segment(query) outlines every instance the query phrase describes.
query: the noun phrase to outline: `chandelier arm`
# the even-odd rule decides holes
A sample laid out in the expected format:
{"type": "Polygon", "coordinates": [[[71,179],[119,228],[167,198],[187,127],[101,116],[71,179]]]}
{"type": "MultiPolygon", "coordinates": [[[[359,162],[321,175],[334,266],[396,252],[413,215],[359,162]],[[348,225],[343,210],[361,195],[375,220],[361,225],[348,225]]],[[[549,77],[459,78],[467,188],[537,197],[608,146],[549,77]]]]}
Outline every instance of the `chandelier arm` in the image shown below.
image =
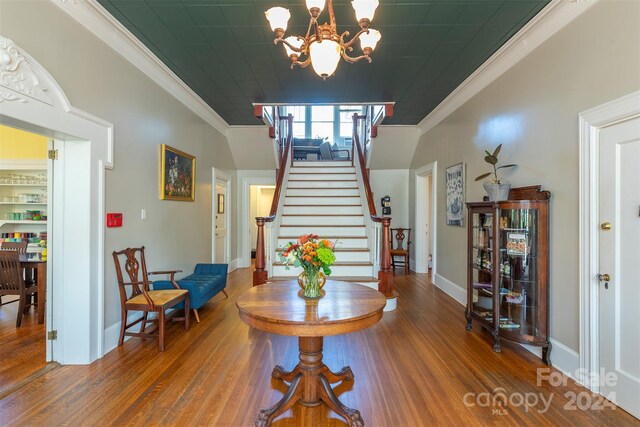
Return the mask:
{"type": "Polygon", "coordinates": [[[302,61],[298,61],[292,62],[291,67],[292,70],[295,67],[293,66],[298,66],[302,68],[304,68],[311,64],[311,59],[309,56],[306,60],[302,61]]]}
{"type": "MultiPolygon", "coordinates": [[[[298,48],[292,45],[284,39],[278,38],[277,37],[274,41],[274,44],[281,43],[285,44],[291,49],[295,52],[299,53],[303,53],[304,52],[301,45],[301,48],[298,48]]],[[[302,37],[298,36],[297,35],[297,39],[300,39],[304,40],[302,37]]]]}
{"type": "Polygon", "coordinates": [[[317,21],[312,17],[311,16],[306,34],[307,35],[303,38],[306,40],[308,40],[310,36],[312,28],[314,25],[315,23],[315,29],[314,33],[317,33],[317,21]]]}
{"type": "Polygon", "coordinates": [[[369,29],[362,29],[349,41],[345,43],[344,44],[343,36],[348,36],[350,32],[346,31],[341,36],[341,41],[342,39],[345,48],[350,48],[355,42],[359,40],[361,35],[364,33],[369,33],[369,29]]]}
{"type": "Polygon", "coordinates": [[[328,3],[327,8],[329,13],[330,21],[330,25],[334,33],[337,33],[337,29],[335,15],[333,7],[333,2],[332,0],[328,0],[328,3]]]}
{"type": "Polygon", "coordinates": [[[345,60],[346,61],[350,63],[355,63],[365,59],[371,64],[372,60],[369,55],[365,54],[357,57],[351,57],[347,55],[346,51],[342,51],[342,56],[345,60]]]}

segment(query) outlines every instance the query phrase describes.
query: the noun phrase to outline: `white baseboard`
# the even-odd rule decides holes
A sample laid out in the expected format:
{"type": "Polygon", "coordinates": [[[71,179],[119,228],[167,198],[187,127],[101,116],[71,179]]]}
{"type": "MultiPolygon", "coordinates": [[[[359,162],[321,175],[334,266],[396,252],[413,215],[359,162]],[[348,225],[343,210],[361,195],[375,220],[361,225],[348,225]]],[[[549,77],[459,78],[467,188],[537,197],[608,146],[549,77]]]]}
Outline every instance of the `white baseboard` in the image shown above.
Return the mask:
{"type": "Polygon", "coordinates": [[[251,259],[242,257],[243,258],[238,258],[234,261],[236,261],[236,268],[247,268],[251,266],[251,259]]]}
{"type": "Polygon", "coordinates": [[[237,258],[233,260],[228,264],[228,273],[232,272],[238,268],[238,265],[239,259],[237,258]]]}
{"type": "MultiPolygon", "coordinates": [[[[570,348],[550,337],[552,349],[549,357],[553,367],[577,382],[580,383],[580,378],[577,378],[576,373],[579,372],[579,354],[570,348]]],[[[466,306],[466,289],[459,286],[453,282],[438,274],[436,274],[434,282],[436,286],[463,306],[466,306]]],[[[520,344],[526,349],[537,356],[538,358],[542,358],[542,347],[520,344]]]]}
{"type": "Polygon", "coordinates": [[[459,303],[464,306],[466,306],[467,293],[465,287],[462,287],[447,279],[439,274],[436,274],[433,281],[434,285],[446,293],[459,303]]]}

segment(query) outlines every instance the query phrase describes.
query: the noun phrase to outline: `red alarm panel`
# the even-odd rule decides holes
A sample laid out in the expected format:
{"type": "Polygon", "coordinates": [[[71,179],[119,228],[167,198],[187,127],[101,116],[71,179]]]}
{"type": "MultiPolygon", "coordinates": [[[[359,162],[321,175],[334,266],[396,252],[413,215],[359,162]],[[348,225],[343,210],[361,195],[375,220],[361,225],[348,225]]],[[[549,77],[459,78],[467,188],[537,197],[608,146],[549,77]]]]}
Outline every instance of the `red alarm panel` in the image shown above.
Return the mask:
{"type": "Polygon", "coordinates": [[[108,228],[118,227],[122,227],[123,218],[123,214],[121,213],[107,213],[107,219],[106,223],[108,228]]]}

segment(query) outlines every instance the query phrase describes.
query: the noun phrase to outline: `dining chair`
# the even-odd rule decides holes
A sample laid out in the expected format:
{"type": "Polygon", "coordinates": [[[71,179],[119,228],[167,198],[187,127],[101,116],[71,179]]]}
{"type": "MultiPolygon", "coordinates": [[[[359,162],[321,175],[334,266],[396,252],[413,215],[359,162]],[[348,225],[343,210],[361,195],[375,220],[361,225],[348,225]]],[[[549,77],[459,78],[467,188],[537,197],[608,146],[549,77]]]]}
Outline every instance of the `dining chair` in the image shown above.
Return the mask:
{"type": "MultiPolygon", "coordinates": [[[[0,243],[0,250],[7,250],[16,251],[20,254],[25,255],[27,251],[28,241],[18,242],[10,242],[4,241],[0,243]]],[[[36,284],[36,281],[34,277],[33,271],[28,269],[24,271],[24,279],[27,286],[30,286],[36,284]]],[[[34,294],[34,303],[37,303],[37,294],[34,294]]],[[[0,306],[2,303],[2,296],[0,296],[0,306]]]]}
{"type": "Polygon", "coordinates": [[[407,275],[409,271],[410,247],[411,243],[411,228],[390,228],[390,249],[392,266],[395,271],[396,264],[404,266],[405,272],[407,275]],[[397,260],[398,256],[402,261],[397,260]],[[406,244],[404,243],[406,238],[406,244]]]}
{"type": "Polygon", "coordinates": [[[16,323],[16,327],[20,327],[22,322],[23,314],[34,303],[27,303],[27,298],[29,298],[37,292],[37,284],[26,285],[22,275],[18,251],[8,250],[0,250],[0,296],[9,295],[18,295],[19,299],[4,303],[0,305],[4,305],[18,301],[18,309],[16,323]]]}
{"type": "Polygon", "coordinates": [[[184,301],[184,316],[173,320],[184,320],[184,329],[189,330],[189,304],[188,291],[179,288],[173,276],[180,270],[168,271],[147,272],[144,252],[145,246],[138,248],[129,248],[111,253],[114,259],[121,302],[121,326],[118,346],[123,345],[125,336],[134,336],[144,338],[158,338],[160,352],[165,350],[165,330],[166,318],[165,311],[184,301]],[[170,275],[170,281],[175,289],[163,290],[153,290],[149,287],[153,282],[149,279],[149,275],[161,275],[170,275]],[[143,311],[142,317],[127,324],[129,311],[143,311]],[[157,330],[146,331],[147,323],[157,323],[157,330]],[[126,330],[139,323],[141,324],[139,332],[130,332],[126,330]],[[149,311],[157,313],[157,318],[152,319],[148,318],[149,311]],[[131,293],[127,294],[127,286],[131,286],[131,293]],[[120,259],[124,260],[121,266],[120,259]],[[126,273],[127,280],[122,272],[126,273]]]}
{"type": "Polygon", "coordinates": [[[0,243],[0,249],[3,250],[9,250],[16,251],[20,254],[26,254],[28,243],[27,241],[21,242],[8,242],[4,241],[0,243]]]}

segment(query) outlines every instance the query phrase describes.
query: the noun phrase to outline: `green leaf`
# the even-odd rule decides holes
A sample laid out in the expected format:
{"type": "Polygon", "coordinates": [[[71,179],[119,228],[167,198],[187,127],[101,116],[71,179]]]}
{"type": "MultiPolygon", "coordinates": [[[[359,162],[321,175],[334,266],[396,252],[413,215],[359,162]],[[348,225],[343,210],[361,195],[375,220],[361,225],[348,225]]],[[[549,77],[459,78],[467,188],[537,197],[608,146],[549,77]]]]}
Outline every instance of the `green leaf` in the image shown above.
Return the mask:
{"type": "Polygon", "coordinates": [[[502,146],[502,144],[499,144],[496,148],[492,155],[497,158],[498,154],[500,153],[502,146]]]}
{"type": "Polygon", "coordinates": [[[296,259],[294,262],[294,267],[299,267],[301,266],[301,262],[300,261],[296,259]]]}
{"type": "Polygon", "coordinates": [[[485,161],[490,164],[495,166],[498,161],[497,157],[491,155],[489,156],[485,156],[485,161]]]}
{"type": "Polygon", "coordinates": [[[488,172],[490,173],[486,173],[479,176],[475,179],[475,181],[479,181],[486,178],[492,174],[492,172],[488,172]]]}
{"type": "Polygon", "coordinates": [[[497,170],[504,168],[509,168],[517,166],[517,164],[507,164],[509,165],[504,165],[497,168],[497,170]]]}
{"type": "Polygon", "coordinates": [[[323,271],[326,276],[330,276],[331,272],[331,270],[328,266],[324,265],[322,266],[323,270],[323,271]]]}

